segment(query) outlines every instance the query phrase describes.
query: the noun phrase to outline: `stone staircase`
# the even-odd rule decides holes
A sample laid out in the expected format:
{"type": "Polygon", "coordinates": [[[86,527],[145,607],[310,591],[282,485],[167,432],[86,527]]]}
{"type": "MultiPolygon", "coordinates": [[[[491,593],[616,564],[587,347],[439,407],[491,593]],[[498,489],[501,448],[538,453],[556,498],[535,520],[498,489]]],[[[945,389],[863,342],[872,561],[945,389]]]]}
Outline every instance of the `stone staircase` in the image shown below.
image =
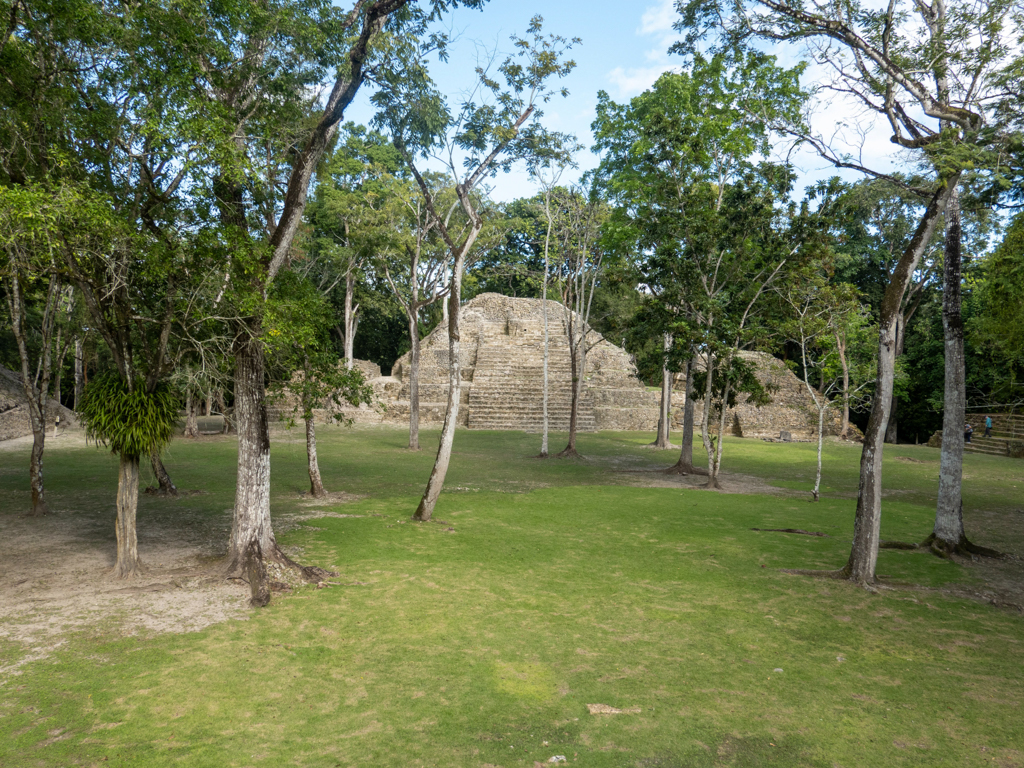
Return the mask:
{"type": "Polygon", "coordinates": [[[975,430],[970,443],[965,443],[964,452],[980,453],[990,455],[1009,456],[1016,455],[1024,445],[1024,415],[1014,414],[971,414],[970,419],[975,430]],[[991,416],[993,423],[991,437],[984,438],[984,422],[987,415],[991,416]]]}
{"type": "MultiPolygon", "coordinates": [[[[469,428],[474,429],[519,430],[530,432],[541,432],[543,424],[543,323],[534,321],[484,321],[479,323],[479,343],[469,398],[469,428]]],[[[549,317],[548,409],[550,431],[568,431],[571,405],[571,371],[568,342],[561,317],[549,317]]],[[[581,432],[596,430],[592,395],[584,389],[579,405],[577,430],[581,432]]]]}

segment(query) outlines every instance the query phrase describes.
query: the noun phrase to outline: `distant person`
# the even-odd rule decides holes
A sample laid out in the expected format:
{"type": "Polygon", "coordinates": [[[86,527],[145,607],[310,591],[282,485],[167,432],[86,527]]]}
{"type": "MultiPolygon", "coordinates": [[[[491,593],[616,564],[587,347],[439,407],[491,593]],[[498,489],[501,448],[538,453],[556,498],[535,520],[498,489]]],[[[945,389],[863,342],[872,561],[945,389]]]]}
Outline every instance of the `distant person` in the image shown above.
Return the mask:
{"type": "Polygon", "coordinates": [[[991,436],[991,431],[993,424],[991,416],[986,416],[985,421],[985,431],[983,436],[987,438],[991,436]]]}
{"type": "Polygon", "coordinates": [[[973,428],[971,424],[967,423],[964,429],[964,439],[965,443],[971,443],[971,436],[973,433],[973,428]]]}

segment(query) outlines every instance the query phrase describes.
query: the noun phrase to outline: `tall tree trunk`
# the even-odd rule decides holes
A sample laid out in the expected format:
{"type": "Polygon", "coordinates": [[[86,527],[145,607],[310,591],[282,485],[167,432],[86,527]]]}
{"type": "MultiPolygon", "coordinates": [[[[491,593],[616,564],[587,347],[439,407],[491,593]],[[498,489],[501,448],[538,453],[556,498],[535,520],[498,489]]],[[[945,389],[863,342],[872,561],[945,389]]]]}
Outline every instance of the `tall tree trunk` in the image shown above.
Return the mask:
{"type": "MultiPolygon", "coordinates": [[[[663,364],[658,427],[656,440],[650,445],[658,449],[667,449],[672,447],[670,440],[671,402],[674,373],[670,372],[666,360],[663,364]]],[[[667,356],[671,348],[673,335],[666,333],[663,339],[663,352],[667,356]]]]}
{"type": "MultiPolygon", "coordinates": [[[[713,396],[713,382],[714,364],[711,352],[705,353],[706,371],[705,389],[701,420],[701,433],[702,441],[707,457],[708,480],[707,487],[712,488],[718,487],[714,472],[715,442],[710,433],[710,420],[713,396]]],[[[721,440],[721,433],[717,438],[721,440]]]]}
{"type": "Polygon", "coordinates": [[[204,414],[207,418],[212,415],[213,407],[213,394],[212,389],[208,389],[205,394],[204,407],[204,414]]]}
{"type": "Polygon", "coordinates": [[[80,336],[75,338],[74,378],[74,411],[78,412],[84,389],[84,346],[80,336]]]}
{"type": "Polygon", "coordinates": [[[21,382],[28,407],[33,437],[33,446],[30,459],[31,516],[42,516],[49,512],[45,499],[43,476],[43,459],[48,410],[49,381],[51,373],[51,339],[61,284],[56,276],[51,276],[41,327],[41,349],[35,378],[31,373],[31,362],[25,326],[26,314],[26,302],[19,272],[16,268],[11,271],[7,298],[12,327],[19,353],[21,382]]]}
{"type": "Polygon", "coordinates": [[[580,370],[580,363],[578,359],[576,346],[573,342],[575,332],[573,323],[570,321],[569,328],[570,341],[569,345],[571,380],[571,391],[569,429],[568,444],[557,456],[561,458],[570,457],[579,457],[576,445],[580,388],[581,379],[580,370]]]}
{"type": "Polygon", "coordinates": [[[46,428],[46,417],[45,400],[43,409],[39,408],[37,404],[30,401],[29,406],[30,419],[33,433],[33,442],[30,460],[31,516],[43,516],[49,513],[49,509],[45,499],[43,475],[43,462],[46,428]]]}
{"type": "Polygon", "coordinates": [[[723,451],[728,407],[728,400],[731,388],[731,376],[726,374],[723,388],[723,392],[719,415],[718,439],[714,447],[713,460],[709,462],[707,488],[720,488],[720,484],[718,479],[723,451]]]}
{"type": "Polygon", "coordinates": [[[461,399],[460,333],[461,281],[465,254],[480,229],[475,226],[473,231],[457,256],[453,266],[450,292],[447,303],[449,346],[449,387],[446,411],[437,456],[423,496],[413,516],[414,520],[426,522],[430,520],[443,487],[451,455],[461,399]]]}
{"type": "Polygon", "coordinates": [[[846,356],[846,339],[838,332],[836,332],[835,339],[842,370],[842,422],[839,437],[843,440],[847,440],[849,436],[850,388],[849,366],[846,356]]]}
{"type": "Polygon", "coordinates": [[[819,500],[820,484],[822,473],[822,458],[823,438],[824,416],[827,403],[817,404],[818,410],[818,428],[817,451],[816,477],[812,493],[813,501],[817,502],[819,500]]]}
{"type": "Polygon", "coordinates": [[[685,364],[684,372],[685,380],[684,389],[683,422],[681,434],[681,445],[680,456],[676,464],[666,470],[667,473],[676,474],[706,474],[706,470],[693,467],[693,437],[695,409],[694,405],[692,377],[694,369],[694,360],[692,356],[685,364]]]}
{"type": "Polygon", "coordinates": [[[62,331],[58,328],[55,348],[59,349],[57,357],[53,370],[54,388],[53,398],[59,405],[62,401],[62,394],[61,389],[63,364],[68,346],[67,342],[62,342],[62,331]]]}
{"type": "Polygon", "coordinates": [[[198,405],[193,388],[189,386],[186,391],[186,421],[183,436],[190,438],[195,438],[199,436],[198,419],[198,405]]]}
{"type": "Polygon", "coordinates": [[[310,482],[310,494],[315,498],[325,498],[327,494],[323,485],[319,468],[317,455],[315,426],[314,422],[315,418],[311,410],[306,407],[305,425],[308,471],[310,482]]]}
{"type": "Polygon", "coordinates": [[[959,180],[958,172],[952,178],[943,180],[942,185],[933,196],[910,242],[902,254],[885,292],[880,309],[879,332],[879,347],[875,393],[865,434],[860,465],[860,475],[853,544],[848,562],[836,575],[863,584],[875,582],[881,516],[882,464],[885,437],[892,401],[897,339],[897,329],[903,297],[926,247],[959,180]]]}
{"type": "Polygon", "coordinates": [[[270,474],[270,441],[265,399],[264,372],[264,353],[259,337],[259,328],[252,322],[240,329],[234,346],[235,364],[235,399],[234,412],[238,437],[238,457],[235,501],[228,553],[228,574],[241,575],[245,565],[246,554],[252,541],[256,542],[263,557],[279,561],[288,561],[279,550],[272,529],[269,498],[270,474]]]}
{"type": "MultiPolygon", "coordinates": [[[[889,418],[886,429],[884,442],[890,444],[898,444],[898,399],[896,393],[892,392],[889,418]]],[[[900,313],[897,318],[895,326],[895,358],[897,359],[903,354],[904,346],[905,325],[906,321],[904,314],[900,313]]]]}
{"type": "Polygon", "coordinates": [[[125,579],[137,575],[141,568],[141,562],[138,554],[136,520],[139,490],[139,458],[121,455],[119,459],[119,469],[116,508],[116,524],[117,556],[114,574],[117,578],[125,579]]]}
{"type": "Polygon", "coordinates": [[[350,269],[346,276],[346,288],[344,304],[344,324],[345,328],[344,351],[347,370],[351,370],[353,366],[353,358],[354,340],[356,325],[356,316],[359,306],[353,307],[355,280],[354,270],[350,269]]]}
{"type": "Polygon", "coordinates": [[[420,415],[419,382],[420,344],[417,316],[418,309],[413,309],[408,317],[411,346],[410,351],[409,383],[410,391],[410,409],[409,450],[420,451],[419,438],[419,419],[420,415]]]}
{"type": "Polygon", "coordinates": [[[549,268],[548,259],[548,239],[550,235],[551,224],[549,218],[548,233],[545,242],[545,267],[542,294],[542,309],[544,333],[543,361],[542,370],[542,442],[539,458],[549,458],[549,376],[550,342],[547,293],[549,268]]]}
{"type": "Polygon", "coordinates": [[[162,462],[159,449],[155,447],[151,450],[150,457],[152,470],[158,484],[158,492],[162,495],[177,495],[177,489],[162,462]]]}
{"type": "Polygon", "coordinates": [[[961,311],[961,217],[958,191],[953,189],[946,211],[946,232],[944,254],[943,318],[945,357],[945,373],[943,423],[937,508],[933,533],[926,542],[938,553],[947,556],[951,553],[969,551],[963,525],[961,496],[965,414],[966,405],[964,339],[961,311]]]}

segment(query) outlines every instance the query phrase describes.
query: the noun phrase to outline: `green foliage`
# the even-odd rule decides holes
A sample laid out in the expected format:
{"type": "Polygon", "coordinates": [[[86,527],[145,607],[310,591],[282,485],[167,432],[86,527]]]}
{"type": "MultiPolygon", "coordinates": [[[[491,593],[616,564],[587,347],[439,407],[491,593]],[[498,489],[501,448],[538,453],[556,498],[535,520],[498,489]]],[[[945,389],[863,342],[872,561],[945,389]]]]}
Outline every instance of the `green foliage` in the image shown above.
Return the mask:
{"type": "Polygon", "coordinates": [[[112,452],[124,457],[137,458],[148,455],[153,448],[161,448],[169,442],[175,428],[178,416],[178,399],[169,384],[160,381],[150,392],[139,381],[128,383],[113,370],[94,375],[85,388],[79,414],[89,438],[110,447],[112,452]]]}

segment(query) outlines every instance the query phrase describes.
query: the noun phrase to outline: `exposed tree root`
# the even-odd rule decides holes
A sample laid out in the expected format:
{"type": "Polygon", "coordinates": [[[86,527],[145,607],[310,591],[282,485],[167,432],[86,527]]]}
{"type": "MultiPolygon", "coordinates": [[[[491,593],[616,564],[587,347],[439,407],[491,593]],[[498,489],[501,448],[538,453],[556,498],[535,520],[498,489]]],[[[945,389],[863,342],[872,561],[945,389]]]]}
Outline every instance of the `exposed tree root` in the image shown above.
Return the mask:
{"type": "Polygon", "coordinates": [[[550,456],[548,452],[542,452],[534,457],[534,458],[541,459],[546,459],[550,458],[550,456]]]}
{"type": "Polygon", "coordinates": [[[707,469],[679,463],[664,469],[656,471],[666,474],[677,475],[691,475],[708,476],[707,469]]]}
{"type": "MultiPolygon", "coordinates": [[[[267,581],[266,565],[268,561],[287,568],[293,571],[304,581],[310,583],[316,583],[330,577],[338,576],[335,572],[326,570],[317,566],[304,566],[291,559],[276,543],[272,550],[263,552],[255,540],[247,550],[241,562],[237,561],[229,566],[226,573],[227,578],[241,579],[250,584],[250,588],[255,590],[252,580],[253,576],[251,559],[254,555],[258,556],[262,570],[256,573],[257,580],[267,581]],[[256,547],[255,553],[252,549],[254,543],[256,547]]],[[[262,596],[253,591],[253,600],[262,596]]],[[[257,603],[253,602],[252,606],[259,607],[257,603]]]]}
{"type": "Polygon", "coordinates": [[[819,537],[828,537],[828,535],[821,532],[813,532],[801,529],[787,528],[775,528],[771,529],[751,528],[752,531],[771,532],[782,532],[798,534],[819,537]]]}
{"type": "Polygon", "coordinates": [[[924,541],[917,543],[898,541],[882,541],[878,544],[880,549],[893,549],[909,551],[927,551],[943,559],[950,559],[955,555],[966,557],[986,557],[996,559],[1006,559],[1010,555],[992,549],[973,544],[964,536],[955,544],[939,539],[932,533],[924,541]]]}
{"type": "Polygon", "coordinates": [[[143,491],[144,494],[165,497],[178,497],[178,492],[176,488],[172,486],[170,489],[155,487],[157,486],[147,486],[143,491]]]}
{"type": "Polygon", "coordinates": [[[556,458],[574,458],[583,459],[582,455],[578,453],[574,447],[568,447],[561,451],[560,453],[556,454],[556,458]]]}
{"type": "Polygon", "coordinates": [[[1006,559],[1008,555],[999,551],[973,544],[963,534],[956,544],[939,539],[932,533],[919,545],[922,549],[926,548],[935,555],[944,559],[951,559],[952,555],[986,557],[996,559],[1006,559]]]}

